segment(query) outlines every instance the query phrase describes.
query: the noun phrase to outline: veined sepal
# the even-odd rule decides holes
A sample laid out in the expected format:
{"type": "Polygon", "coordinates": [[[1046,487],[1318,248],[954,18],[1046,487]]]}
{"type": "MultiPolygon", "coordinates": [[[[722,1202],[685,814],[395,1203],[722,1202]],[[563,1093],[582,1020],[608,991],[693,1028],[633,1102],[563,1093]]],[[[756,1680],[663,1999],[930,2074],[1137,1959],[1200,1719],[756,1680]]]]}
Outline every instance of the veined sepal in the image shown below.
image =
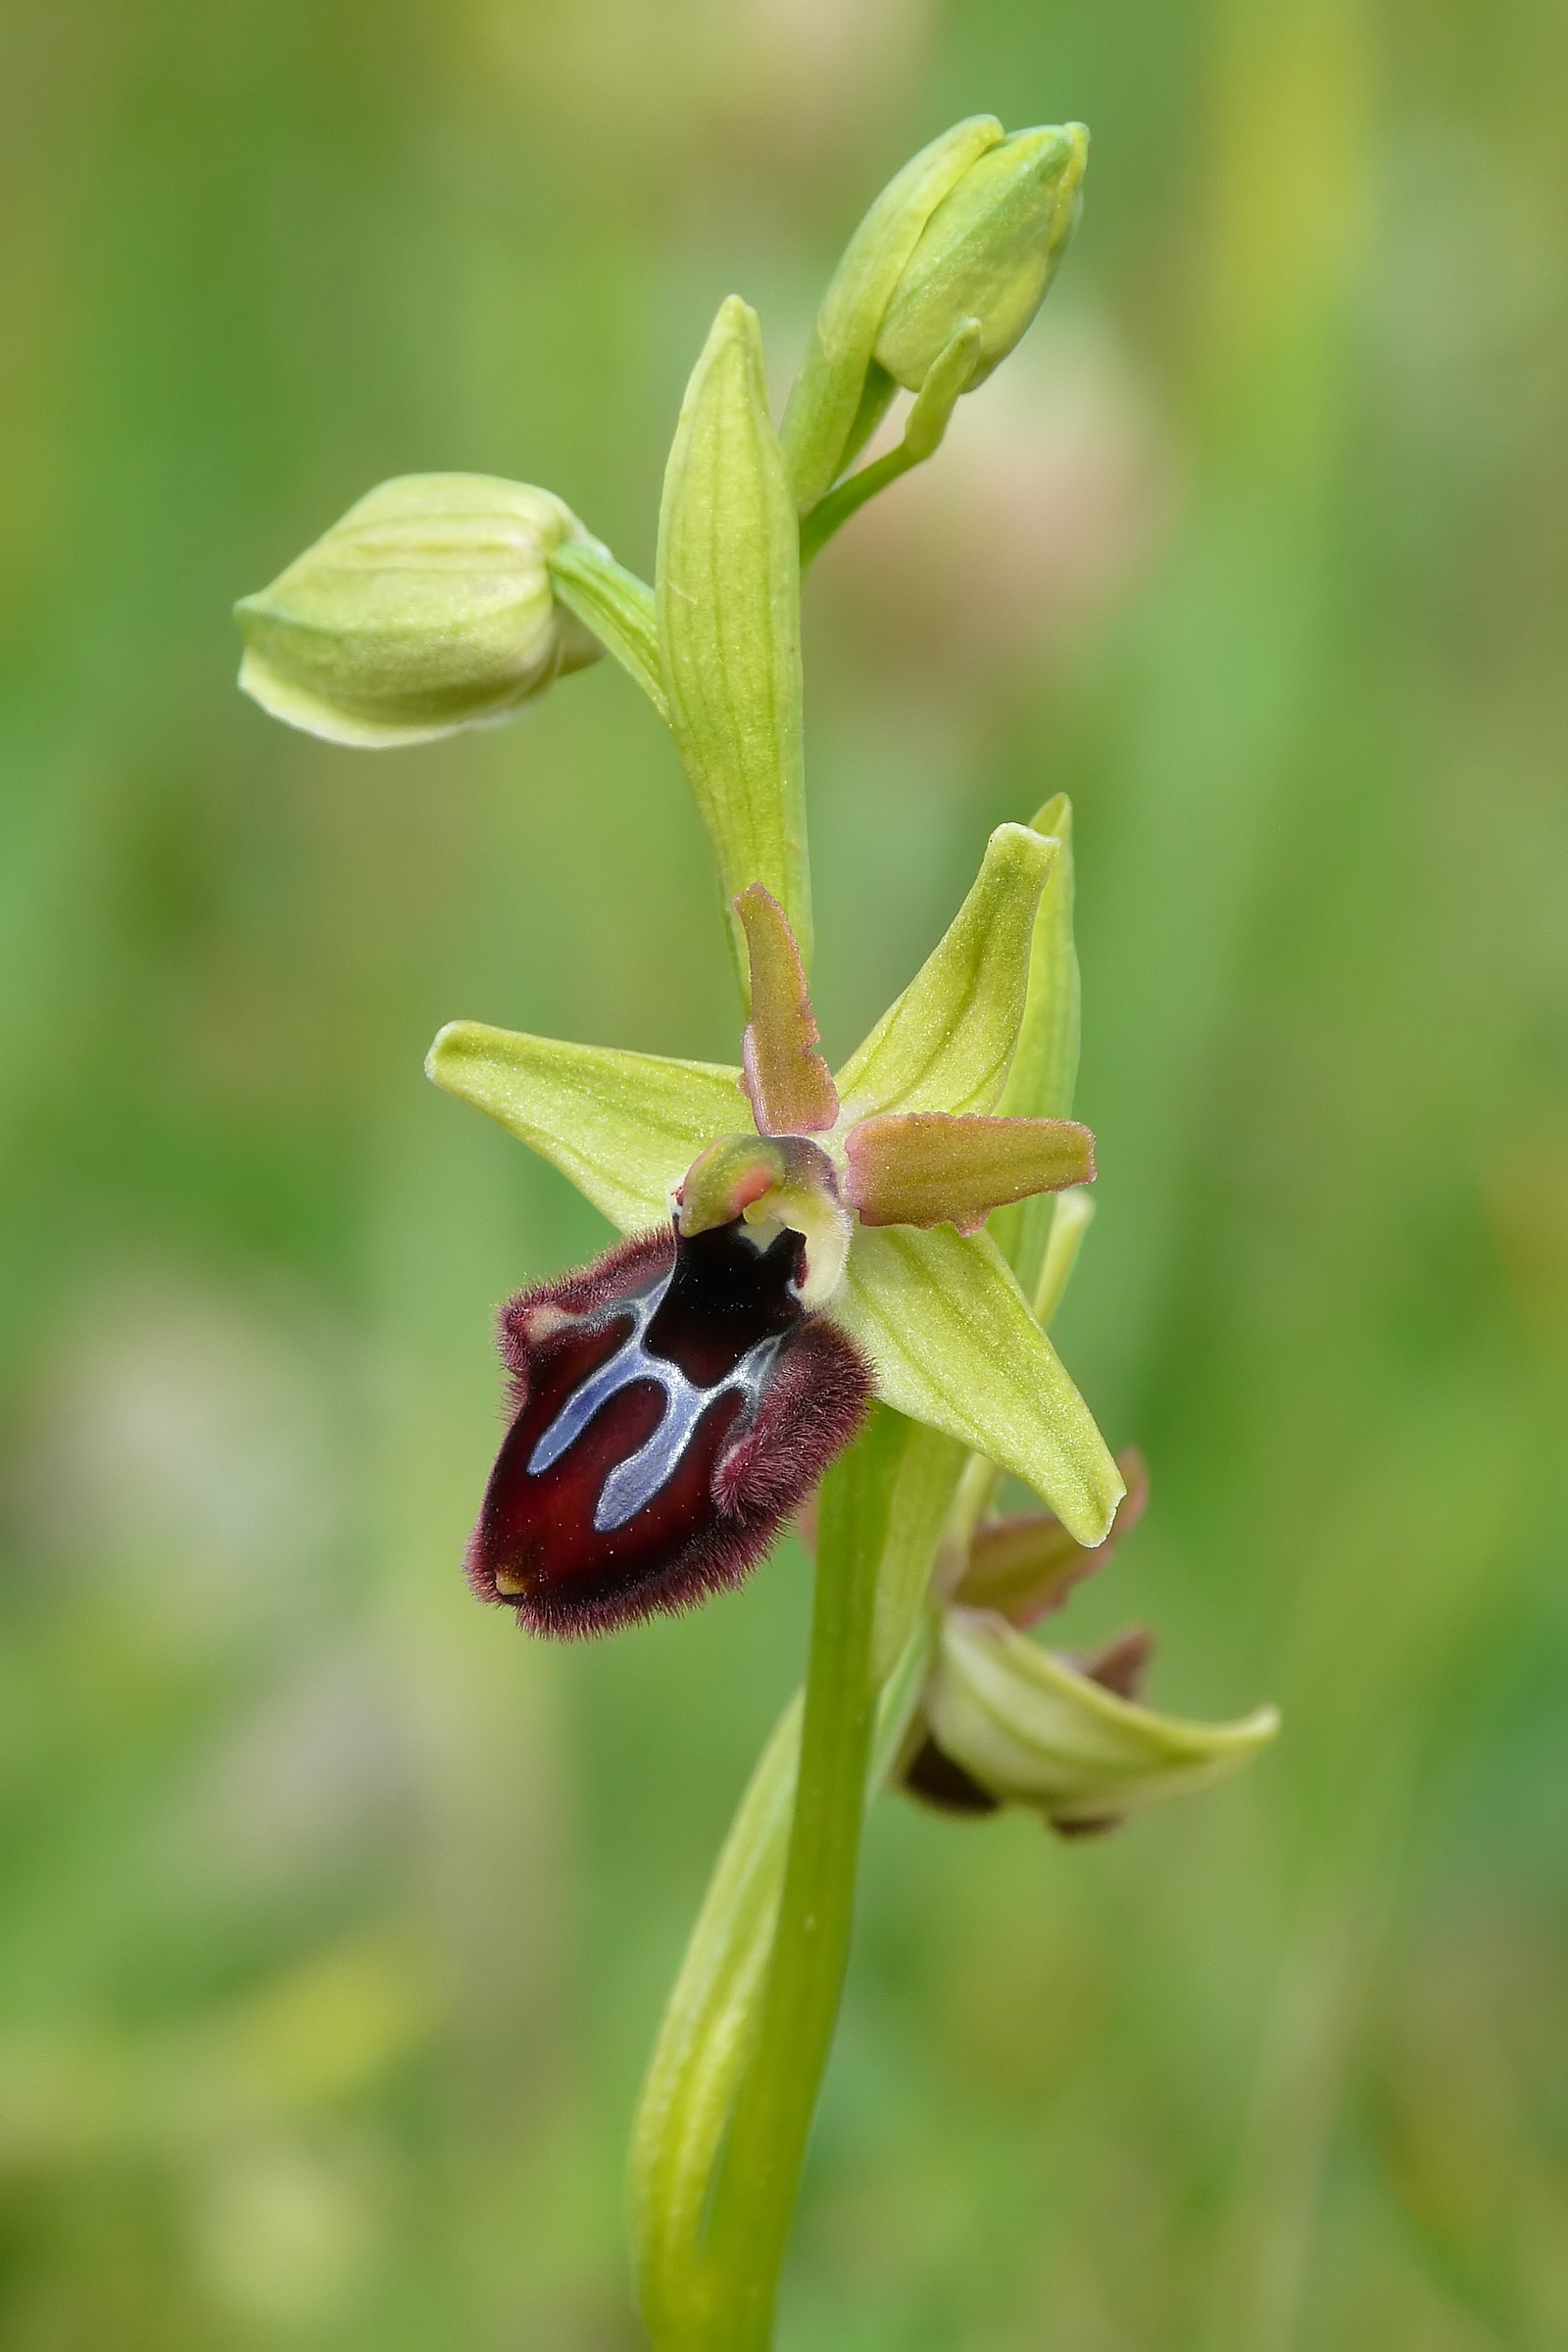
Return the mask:
{"type": "Polygon", "coordinates": [[[1165,1715],[1119,1694],[1088,1670],[1051,1652],[992,1612],[951,1608],[943,1613],[935,1663],[922,1699],[922,1722],[937,1749],[994,1803],[1031,1807],[1060,1829],[1099,1827],[1136,1810],[1209,1786],[1248,1763],[1278,1732],[1278,1711],[1266,1706],[1232,1722],[1209,1724],[1165,1715]]]}

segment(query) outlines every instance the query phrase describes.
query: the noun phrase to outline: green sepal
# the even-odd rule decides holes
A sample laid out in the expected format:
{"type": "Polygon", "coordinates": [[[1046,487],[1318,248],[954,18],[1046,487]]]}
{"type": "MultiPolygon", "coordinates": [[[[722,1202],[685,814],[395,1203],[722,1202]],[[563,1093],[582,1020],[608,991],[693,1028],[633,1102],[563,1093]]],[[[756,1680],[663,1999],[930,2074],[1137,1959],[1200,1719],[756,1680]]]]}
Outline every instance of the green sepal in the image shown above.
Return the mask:
{"type": "Polygon", "coordinates": [[[992,116],[961,121],[920,151],[881,192],[854,233],[819,308],[806,355],[786,406],[781,434],[797,506],[804,515],[823,498],[854,452],[853,433],[861,425],[861,443],[887,407],[892,391],[874,380],[869,403],[865,399],[873,349],[889,304],[929,219],[980,156],[1004,139],[1003,125],[992,116]]]}
{"type": "MultiPolygon", "coordinates": [[[[1064,794],[1049,800],[1031,820],[1031,829],[1061,844],[1040,898],[1031,944],[1026,1003],[1006,1084],[997,1108],[1003,1116],[1066,1118],[1071,1112],[1079,1056],[1080,1025],[1080,977],[1074,938],[1074,869],[1071,803],[1064,794]]],[[[1053,1225],[1053,1200],[1037,1198],[1000,1210],[989,1228],[1029,1294],[1038,1282],[1053,1225]]]]}
{"type": "Polygon", "coordinates": [[[593,541],[564,541],[553,551],[549,561],[550,579],[561,602],[567,607],[628,672],[667,721],[668,711],[661,663],[653,590],[593,541]]]}
{"type": "Polygon", "coordinates": [[[661,658],[669,721],[715,855],[743,996],[748,962],[733,900],[752,883],[760,883],[782,906],[808,966],[811,935],[803,763],[798,522],[768,404],[757,316],[736,296],[722,305],[687,389],[665,474],[655,591],[661,658]]]}
{"type": "Polygon", "coordinates": [[[883,1111],[990,1112],[1004,1093],[1025,1009],[1036,908],[1060,845],[1026,826],[1006,823],[992,833],[979,874],[948,931],[920,971],[844,1066],[835,1079],[846,1112],[861,1117],[883,1111]]]}
{"type": "MultiPolygon", "coordinates": [[[[1093,1198],[1084,1188],[1074,1188],[1051,1198],[1054,1208],[1043,1263],[1032,1302],[1033,1316],[1042,1331],[1048,1332],[1068,1284],[1095,1208],[1093,1198]]],[[[975,1532],[992,1508],[1004,1475],[998,1464],[981,1454],[971,1454],[966,1462],[944,1540],[945,1589],[950,1592],[961,1577],[975,1532]]]]}
{"type": "Polygon", "coordinates": [[[943,1225],[926,1232],[903,1226],[856,1232],[842,1292],[830,1311],[871,1358],[881,1398],[899,1412],[937,1429],[1023,1480],[1049,1504],[1078,1543],[1094,1546],[1104,1539],[1124,1490],[1123,1480],[1090,1413],[1033,1314],[1004,1258],[986,1234],[965,1238],[943,1225]]]}
{"type": "Polygon", "coordinates": [[[732,1129],[744,1104],[738,1069],[550,1040],[471,1022],[454,1022],[441,1029],[426,1059],[426,1072],[438,1086],[480,1108],[565,1175],[620,1231],[630,1234],[666,1221],[671,1194],[701,1150],[732,1129]]]}
{"type": "Polygon", "coordinates": [[[924,1714],[939,1747],[988,1792],[1004,1802],[1034,1807],[1057,1825],[1092,1825],[1207,1786],[1247,1763],[1278,1732],[1278,1712],[1267,1706],[1234,1722],[1210,1724],[1178,1719],[1122,1698],[989,1612],[953,1609],[944,1614],[936,1664],[923,1700],[924,1714]]]}

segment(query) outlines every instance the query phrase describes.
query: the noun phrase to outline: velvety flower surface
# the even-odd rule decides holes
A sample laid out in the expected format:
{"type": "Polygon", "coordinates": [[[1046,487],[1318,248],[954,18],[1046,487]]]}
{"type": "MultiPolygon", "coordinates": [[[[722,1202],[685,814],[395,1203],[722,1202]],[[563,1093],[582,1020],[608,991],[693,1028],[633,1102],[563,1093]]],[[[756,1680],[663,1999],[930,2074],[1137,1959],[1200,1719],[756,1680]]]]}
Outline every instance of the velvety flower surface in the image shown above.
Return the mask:
{"type": "Polygon", "coordinates": [[[873,1382],[857,1347],[827,1319],[808,1315],[798,1298],[802,1238],[787,1230],[760,1251],[737,1223],[686,1237],[672,1226],[618,1246],[589,1267],[513,1298],[500,1314],[500,1348],[512,1379],[513,1420],[494,1468],[466,1562],[470,1583],[482,1600],[514,1604],[521,1622],[541,1634],[596,1633],[733,1585],[753,1566],[863,1419],[873,1382]]]}

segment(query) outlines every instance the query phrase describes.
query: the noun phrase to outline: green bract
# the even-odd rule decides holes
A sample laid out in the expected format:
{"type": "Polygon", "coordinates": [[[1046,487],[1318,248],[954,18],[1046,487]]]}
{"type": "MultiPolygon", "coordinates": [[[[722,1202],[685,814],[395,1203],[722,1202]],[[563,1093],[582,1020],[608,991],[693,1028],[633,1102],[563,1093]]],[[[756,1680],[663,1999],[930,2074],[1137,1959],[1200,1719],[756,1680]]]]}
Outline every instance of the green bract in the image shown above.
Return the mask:
{"type": "MultiPolygon", "coordinates": [[[[764,886],[785,911],[808,964],[811,940],[803,764],[798,526],[779,443],[769,416],[757,316],[733,296],[723,304],[687,389],[665,474],[655,591],[659,636],[672,731],[713,847],[726,906],[753,883],[764,886]]],[[[734,913],[730,928],[740,969],[746,965],[734,913]]]]}
{"type": "Polygon", "coordinates": [[[271,714],[312,733],[364,749],[425,741],[467,726],[499,722],[561,675],[597,660],[603,647],[555,594],[548,564],[554,550],[572,541],[603,555],[568,509],[548,491],[485,475],[442,474],[398,477],[373,489],[268,587],[235,607],[246,647],[239,683],[271,714]]]}

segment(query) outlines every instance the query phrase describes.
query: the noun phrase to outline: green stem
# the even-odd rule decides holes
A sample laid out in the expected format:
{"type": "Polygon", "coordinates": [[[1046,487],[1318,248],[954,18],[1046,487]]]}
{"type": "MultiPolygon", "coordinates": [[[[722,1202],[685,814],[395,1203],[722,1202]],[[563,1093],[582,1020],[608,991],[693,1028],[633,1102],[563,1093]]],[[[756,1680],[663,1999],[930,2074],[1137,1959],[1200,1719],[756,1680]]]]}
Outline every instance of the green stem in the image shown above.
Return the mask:
{"type": "MultiPolygon", "coordinates": [[[[964,320],[932,367],[910,410],[902,441],[891,451],[837,485],[802,518],[800,538],[801,564],[804,571],[823,546],[862,505],[904,473],[930,458],[941,444],[956,403],[972,371],[981,331],[978,320],[964,320]]],[[[877,416],[862,404],[862,413],[870,415],[872,430],[877,416]]]]}
{"type": "Polygon", "coordinates": [[[817,2094],[834,2031],[851,1936],[867,1767],[875,1711],[871,1667],[877,1567],[882,1553],[891,1483],[880,1414],[859,1442],[829,1473],[822,1488],[815,1598],[796,1803],[774,1944],[752,2058],[739,2089],[714,2203],[708,2254],[707,2352],[763,2352],[770,2341],[777,2284],[817,2094]]]}
{"type": "MultiPolygon", "coordinates": [[[[774,1937],[787,1853],[799,1760],[802,1701],[797,1692],[762,1754],[722,1850],[662,2025],[639,2108],[633,2142],[630,2183],[638,2260],[638,2297],[645,2324],[660,2352],[690,2352],[705,2340],[705,2221],[736,2089],[755,2040],[753,2012],[763,1985],[774,1937]]],[[[921,1621],[880,1692],[875,1735],[863,1795],[867,1808],[901,1750],[929,1667],[930,1628],[921,1621]]]]}

